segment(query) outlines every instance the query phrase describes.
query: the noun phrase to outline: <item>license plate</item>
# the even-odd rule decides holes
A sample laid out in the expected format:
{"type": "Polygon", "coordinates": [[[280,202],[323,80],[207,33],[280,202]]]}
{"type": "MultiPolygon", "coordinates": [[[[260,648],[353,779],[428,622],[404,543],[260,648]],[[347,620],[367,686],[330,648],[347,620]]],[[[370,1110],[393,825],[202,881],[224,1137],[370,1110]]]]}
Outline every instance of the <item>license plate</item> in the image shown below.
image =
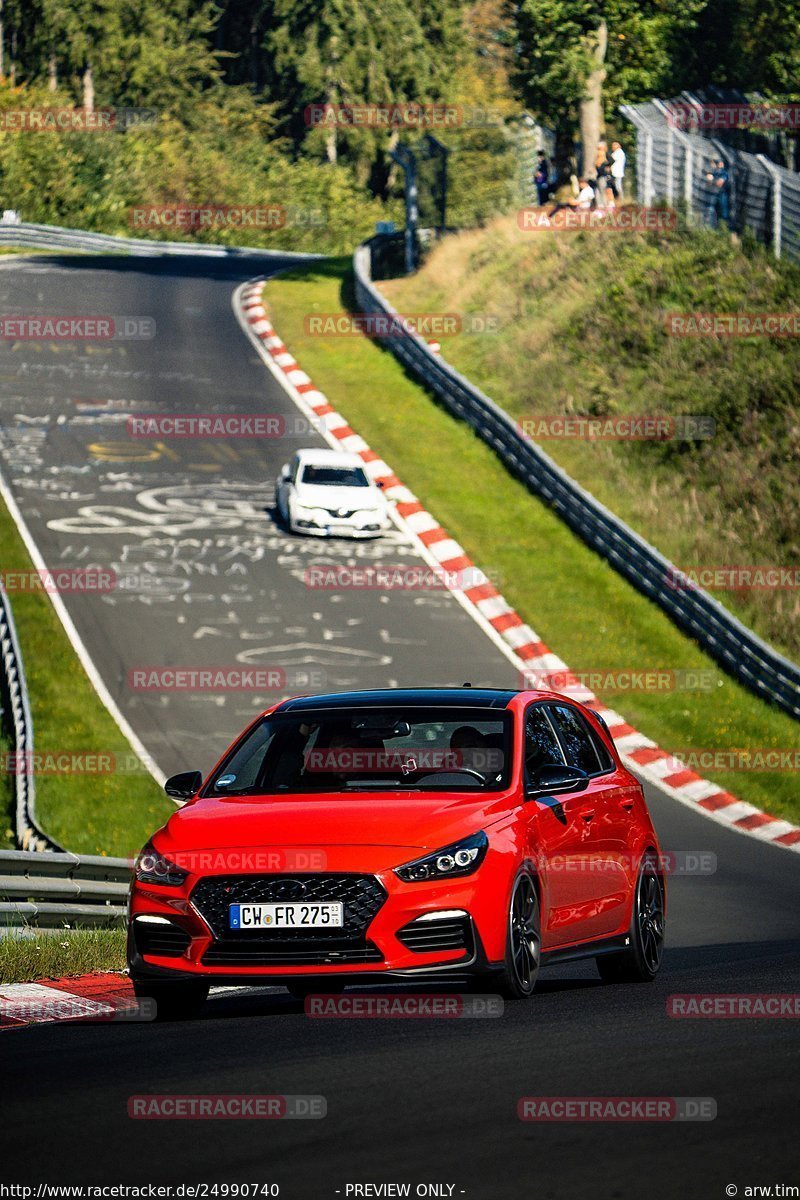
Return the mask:
{"type": "Polygon", "coordinates": [[[302,929],[343,927],[344,923],[343,903],[338,902],[327,902],[323,903],[276,903],[254,904],[233,904],[229,906],[229,928],[234,929],[302,929]]]}

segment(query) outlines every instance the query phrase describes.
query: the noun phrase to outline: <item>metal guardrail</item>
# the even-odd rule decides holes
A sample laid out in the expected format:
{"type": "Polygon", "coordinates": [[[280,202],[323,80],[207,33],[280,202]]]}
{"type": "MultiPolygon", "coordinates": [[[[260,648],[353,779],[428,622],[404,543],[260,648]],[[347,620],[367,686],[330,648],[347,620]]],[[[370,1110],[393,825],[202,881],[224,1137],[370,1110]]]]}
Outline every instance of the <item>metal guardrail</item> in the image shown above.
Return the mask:
{"type": "Polygon", "coordinates": [[[106,926],[119,923],[126,916],[126,899],[132,868],[130,860],[57,852],[46,854],[23,851],[0,851],[0,926],[62,927],[73,924],[106,926]]]}
{"type": "Polygon", "coordinates": [[[0,700],[5,725],[14,740],[15,835],[18,843],[24,850],[45,851],[58,851],[63,849],[40,829],[35,817],[35,782],[30,763],[33,747],[33,726],[23,665],[9,599],[0,581],[0,700]]]}
{"type": "MultiPolygon", "coordinates": [[[[764,642],[701,588],[677,588],[673,581],[681,576],[679,569],[566,474],[539,446],[520,432],[511,417],[456,370],[432,352],[423,338],[411,331],[404,337],[390,336],[383,341],[406,367],[434,392],[448,410],[472,426],[475,431],[534,493],[544,499],[575,532],[636,588],[665,611],[673,621],[693,637],[712,658],[763,699],[776,704],[793,717],[800,720],[800,668],[764,642]]],[[[369,314],[397,315],[395,310],[372,283],[374,269],[385,255],[388,239],[379,236],[357,248],[354,258],[355,296],[359,310],[369,314]]]]}
{"type": "Polygon", "coordinates": [[[273,249],[184,242],[172,242],[87,232],[54,226],[31,223],[4,223],[0,220],[0,244],[43,249],[71,249],[97,253],[106,252],[148,256],[159,255],[202,255],[219,258],[234,259],[270,258],[306,260],[317,260],[321,255],[292,251],[278,251],[273,249]]]}
{"type": "Polygon", "coordinates": [[[683,203],[687,211],[705,219],[714,199],[711,185],[706,178],[711,158],[723,159],[728,169],[730,184],[730,227],[740,233],[748,227],[758,240],[771,247],[776,258],[786,257],[800,262],[800,175],[770,160],[767,156],[734,146],[723,136],[712,137],[678,127],[669,106],[677,104],[689,111],[702,102],[687,92],[677,101],[654,100],[638,105],[622,105],[619,111],[635,126],[637,137],[637,185],[639,202],[647,206],[662,198],[669,204],[683,203]]]}

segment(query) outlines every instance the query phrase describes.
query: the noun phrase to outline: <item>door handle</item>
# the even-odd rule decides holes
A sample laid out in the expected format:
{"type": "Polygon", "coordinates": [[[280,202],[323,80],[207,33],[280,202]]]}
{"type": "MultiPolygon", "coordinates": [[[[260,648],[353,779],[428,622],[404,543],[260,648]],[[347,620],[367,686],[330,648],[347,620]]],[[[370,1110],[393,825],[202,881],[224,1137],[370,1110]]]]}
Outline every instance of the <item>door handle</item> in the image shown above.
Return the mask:
{"type": "Polygon", "coordinates": [[[595,815],[595,809],[583,809],[579,814],[583,821],[588,824],[592,821],[595,815]]]}

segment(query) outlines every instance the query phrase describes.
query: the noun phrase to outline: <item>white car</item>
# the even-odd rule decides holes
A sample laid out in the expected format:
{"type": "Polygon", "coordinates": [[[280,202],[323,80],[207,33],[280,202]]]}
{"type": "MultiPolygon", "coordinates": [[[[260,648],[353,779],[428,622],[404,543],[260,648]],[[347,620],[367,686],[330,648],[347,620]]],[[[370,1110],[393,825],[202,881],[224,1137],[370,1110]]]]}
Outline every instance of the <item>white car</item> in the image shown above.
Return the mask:
{"type": "Polygon", "coordinates": [[[362,460],[357,455],[331,450],[306,449],[298,451],[282,469],[276,485],[276,502],[279,515],[290,531],[318,536],[376,537],[390,525],[388,502],[380,489],[366,474],[362,460]]]}

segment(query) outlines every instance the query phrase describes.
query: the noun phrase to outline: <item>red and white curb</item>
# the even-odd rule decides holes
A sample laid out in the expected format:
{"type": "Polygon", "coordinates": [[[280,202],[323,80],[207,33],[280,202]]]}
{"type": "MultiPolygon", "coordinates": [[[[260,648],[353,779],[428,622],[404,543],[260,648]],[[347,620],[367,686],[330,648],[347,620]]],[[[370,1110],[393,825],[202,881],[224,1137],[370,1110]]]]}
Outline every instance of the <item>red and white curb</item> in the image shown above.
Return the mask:
{"type": "Polygon", "coordinates": [[[151,1019],[146,1015],[138,1012],[130,980],[124,975],[112,973],[96,973],[83,976],[16,984],[0,984],[0,1030],[27,1026],[33,1024],[49,1024],[59,1022],[85,1022],[151,1019]]]}
{"type": "Polygon", "coordinates": [[[521,672],[521,688],[526,671],[534,688],[536,678],[551,672],[564,676],[568,686],[559,690],[592,708],[604,718],[624,763],[665,793],[731,829],[800,852],[800,828],[740,800],[716,784],[706,780],[627,723],[622,715],[608,708],[570,672],[568,668],[506,602],[496,588],[424,506],[334,408],[293,357],[268,319],[262,297],[263,279],[243,284],[234,294],[233,307],[241,325],[258,349],[266,365],[305,415],[309,416],[332,447],[360,455],[371,478],[382,481],[385,496],[393,501],[398,525],[409,535],[428,564],[444,572],[444,583],[521,672]],[[451,586],[448,577],[456,576],[470,580],[470,587],[451,586]]]}

